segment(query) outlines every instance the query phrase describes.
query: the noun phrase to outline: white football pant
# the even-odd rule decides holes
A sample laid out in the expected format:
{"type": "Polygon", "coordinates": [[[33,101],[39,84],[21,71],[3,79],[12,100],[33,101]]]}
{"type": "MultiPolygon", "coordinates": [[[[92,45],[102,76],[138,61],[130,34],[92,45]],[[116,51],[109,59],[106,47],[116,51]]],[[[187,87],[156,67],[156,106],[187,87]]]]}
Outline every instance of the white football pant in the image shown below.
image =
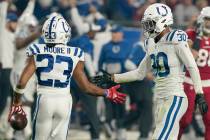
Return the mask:
{"type": "Polygon", "coordinates": [[[157,98],[157,103],[155,113],[155,129],[152,138],[152,140],[177,140],[179,131],[179,122],[182,117],[186,111],[188,106],[188,101],[186,97],[172,96],[164,98],[158,99],[157,98]]]}
{"type": "Polygon", "coordinates": [[[64,93],[56,93],[58,94],[52,93],[46,93],[44,94],[39,94],[37,98],[36,107],[35,114],[34,112],[33,129],[33,133],[32,140],[66,140],[68,131],[68,127],[69,125],[71,112],[72,106],[72,98],[70,94],[64,93]]]}

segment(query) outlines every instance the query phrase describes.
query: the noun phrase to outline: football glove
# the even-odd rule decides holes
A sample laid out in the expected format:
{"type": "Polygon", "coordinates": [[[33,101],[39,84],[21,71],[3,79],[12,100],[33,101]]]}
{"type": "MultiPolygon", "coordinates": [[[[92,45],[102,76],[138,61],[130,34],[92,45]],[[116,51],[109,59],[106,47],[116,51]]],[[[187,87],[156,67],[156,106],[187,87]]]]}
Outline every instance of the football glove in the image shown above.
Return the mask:
{"type": "Polygon", "coordinates": [[[126,98],[126,94],[123,94],[117,91],[118,88],[119,90],[120,86],[121,85],[117,85],[112,87],[108,89],[107,89],[104,96],[108,99],[115,103],[118,103],[123,104],[125,102],[126,98]]]}
{"type": "Polygon", "coordinates": [[[10,109],[10,110],[8,118],[8,121],[9,123],[13,114],[18,113],[23,115],[27,115],[26,114],[23,109],[22,106],[23,105],[15,105],[13,104],[10,109]]]}
{"type": "Polygon", "coordinates": [[[202,114],[203,114],[207,113],[208,109],[208,107],[207,103],[204,98],[204,95],[200,93],[196,94],[196,103],[198,106],[201,113],[202,114]]]}
{"type": "Polygon", "coordinates": [[[110,74],[103,70],[99,70],[102,72],[102,75],[99,75],[92,77],[88,80],[91,80],[89,81],[96,85],[100,87],[106,88],[117,84],[113,81],[112,82],[111,74],[110,74]]]}

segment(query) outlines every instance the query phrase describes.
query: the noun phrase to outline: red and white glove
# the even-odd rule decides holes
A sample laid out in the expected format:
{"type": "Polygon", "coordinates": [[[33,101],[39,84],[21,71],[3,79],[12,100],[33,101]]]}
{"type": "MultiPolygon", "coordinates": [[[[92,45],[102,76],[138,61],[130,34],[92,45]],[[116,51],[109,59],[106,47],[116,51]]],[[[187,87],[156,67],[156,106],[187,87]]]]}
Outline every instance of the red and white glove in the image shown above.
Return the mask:
{"type": "Polygon", "coordinates": [[[106,90],[105,95],[106,98],[114,102],[114,103],[118,103],[123,104],[125,102],[126,98],[126,94],[123,94],[117,91],[118,88],[119,90],[120,86],[121,85],[118,85],[114,86],[106,90]]]}
{"type": "Polygon", "coordinates": [[[8,118],[8,122],[10,122],[12,115],[16,113],[24,115],[26,115],[26,114],[23,109],[22,106],[23,105],[15,105],[13,104],[10,109],[9,115],[8,118]]]}

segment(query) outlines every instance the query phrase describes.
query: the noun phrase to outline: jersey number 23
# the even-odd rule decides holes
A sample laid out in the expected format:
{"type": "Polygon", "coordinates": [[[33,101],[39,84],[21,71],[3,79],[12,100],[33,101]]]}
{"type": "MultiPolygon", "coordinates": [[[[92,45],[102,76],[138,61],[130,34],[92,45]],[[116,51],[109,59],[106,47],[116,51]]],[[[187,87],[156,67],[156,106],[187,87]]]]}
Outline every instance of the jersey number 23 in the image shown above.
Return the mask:
{"type": "Polygon", "coordinates": [[[36,74],[37,74],[38,84],[40,85],[54,87],[59,88],[63,88],[67,87],[69,83],[69,79],[70,79],[73,66],[73,61],[70,57],[58,55],[57,54],[55,58],[50,54],[38,54],[36,60],[38,62],[42,62],[40,61],[46,60],[48,61],[48,65],[45,67],[37,67],[36,74]],[[66,81],[63,82],[57,79],[52,79],[42,80],[41,77],[41,73],[48,73],[52,71],[56,62],[58,64],[63,63],[67,63],[67,65],[66,69],[63,70],[63,75],[66,76],[66,81]]]}

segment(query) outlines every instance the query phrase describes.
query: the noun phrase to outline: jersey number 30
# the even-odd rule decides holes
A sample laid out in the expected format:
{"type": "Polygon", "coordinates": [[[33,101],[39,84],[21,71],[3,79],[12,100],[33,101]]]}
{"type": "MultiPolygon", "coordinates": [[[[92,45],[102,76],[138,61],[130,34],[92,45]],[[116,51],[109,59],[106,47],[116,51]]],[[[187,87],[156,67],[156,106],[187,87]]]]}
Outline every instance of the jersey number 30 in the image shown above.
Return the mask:
{"type": "Polygon", "coordinates": [[[153,68],[154,75],[156,76],[158,75],[160,77],[166,77],[170,72],[170,70],[168,64],[168,59],[167,55],[163,52],[159,52],[157,55],[153,54],[150,55],[152,68],[153,68]]]}
{"type": "Polygon", "coordinates": [[[38,54],[37,57],[36,61],[39,62],[44,61],[42,60],[46,60],[48,61],[48,65],[45,67],[37,67],[36,74],[37,74],[38,82],[39,85],[54,87],[59,88],[63,88],[67,87],[69,83],[69,79],[70,79],[73,66],[73,62],[71,58],[69,57],[57,55],[55,58],[51,55],[49,54],[38,54]],[[67,69],[63,71],[63,75],[67,76],[66,77],[66,81],[65,82],[61,82],[60,80],[53,79],[41,80],[41,73],[48,73],[52,71],[55,63],[59,64],[62,63],[67,63],[68,65],[67,69]],[[54,60],[55,59],[55,62],[54,60]]]}

